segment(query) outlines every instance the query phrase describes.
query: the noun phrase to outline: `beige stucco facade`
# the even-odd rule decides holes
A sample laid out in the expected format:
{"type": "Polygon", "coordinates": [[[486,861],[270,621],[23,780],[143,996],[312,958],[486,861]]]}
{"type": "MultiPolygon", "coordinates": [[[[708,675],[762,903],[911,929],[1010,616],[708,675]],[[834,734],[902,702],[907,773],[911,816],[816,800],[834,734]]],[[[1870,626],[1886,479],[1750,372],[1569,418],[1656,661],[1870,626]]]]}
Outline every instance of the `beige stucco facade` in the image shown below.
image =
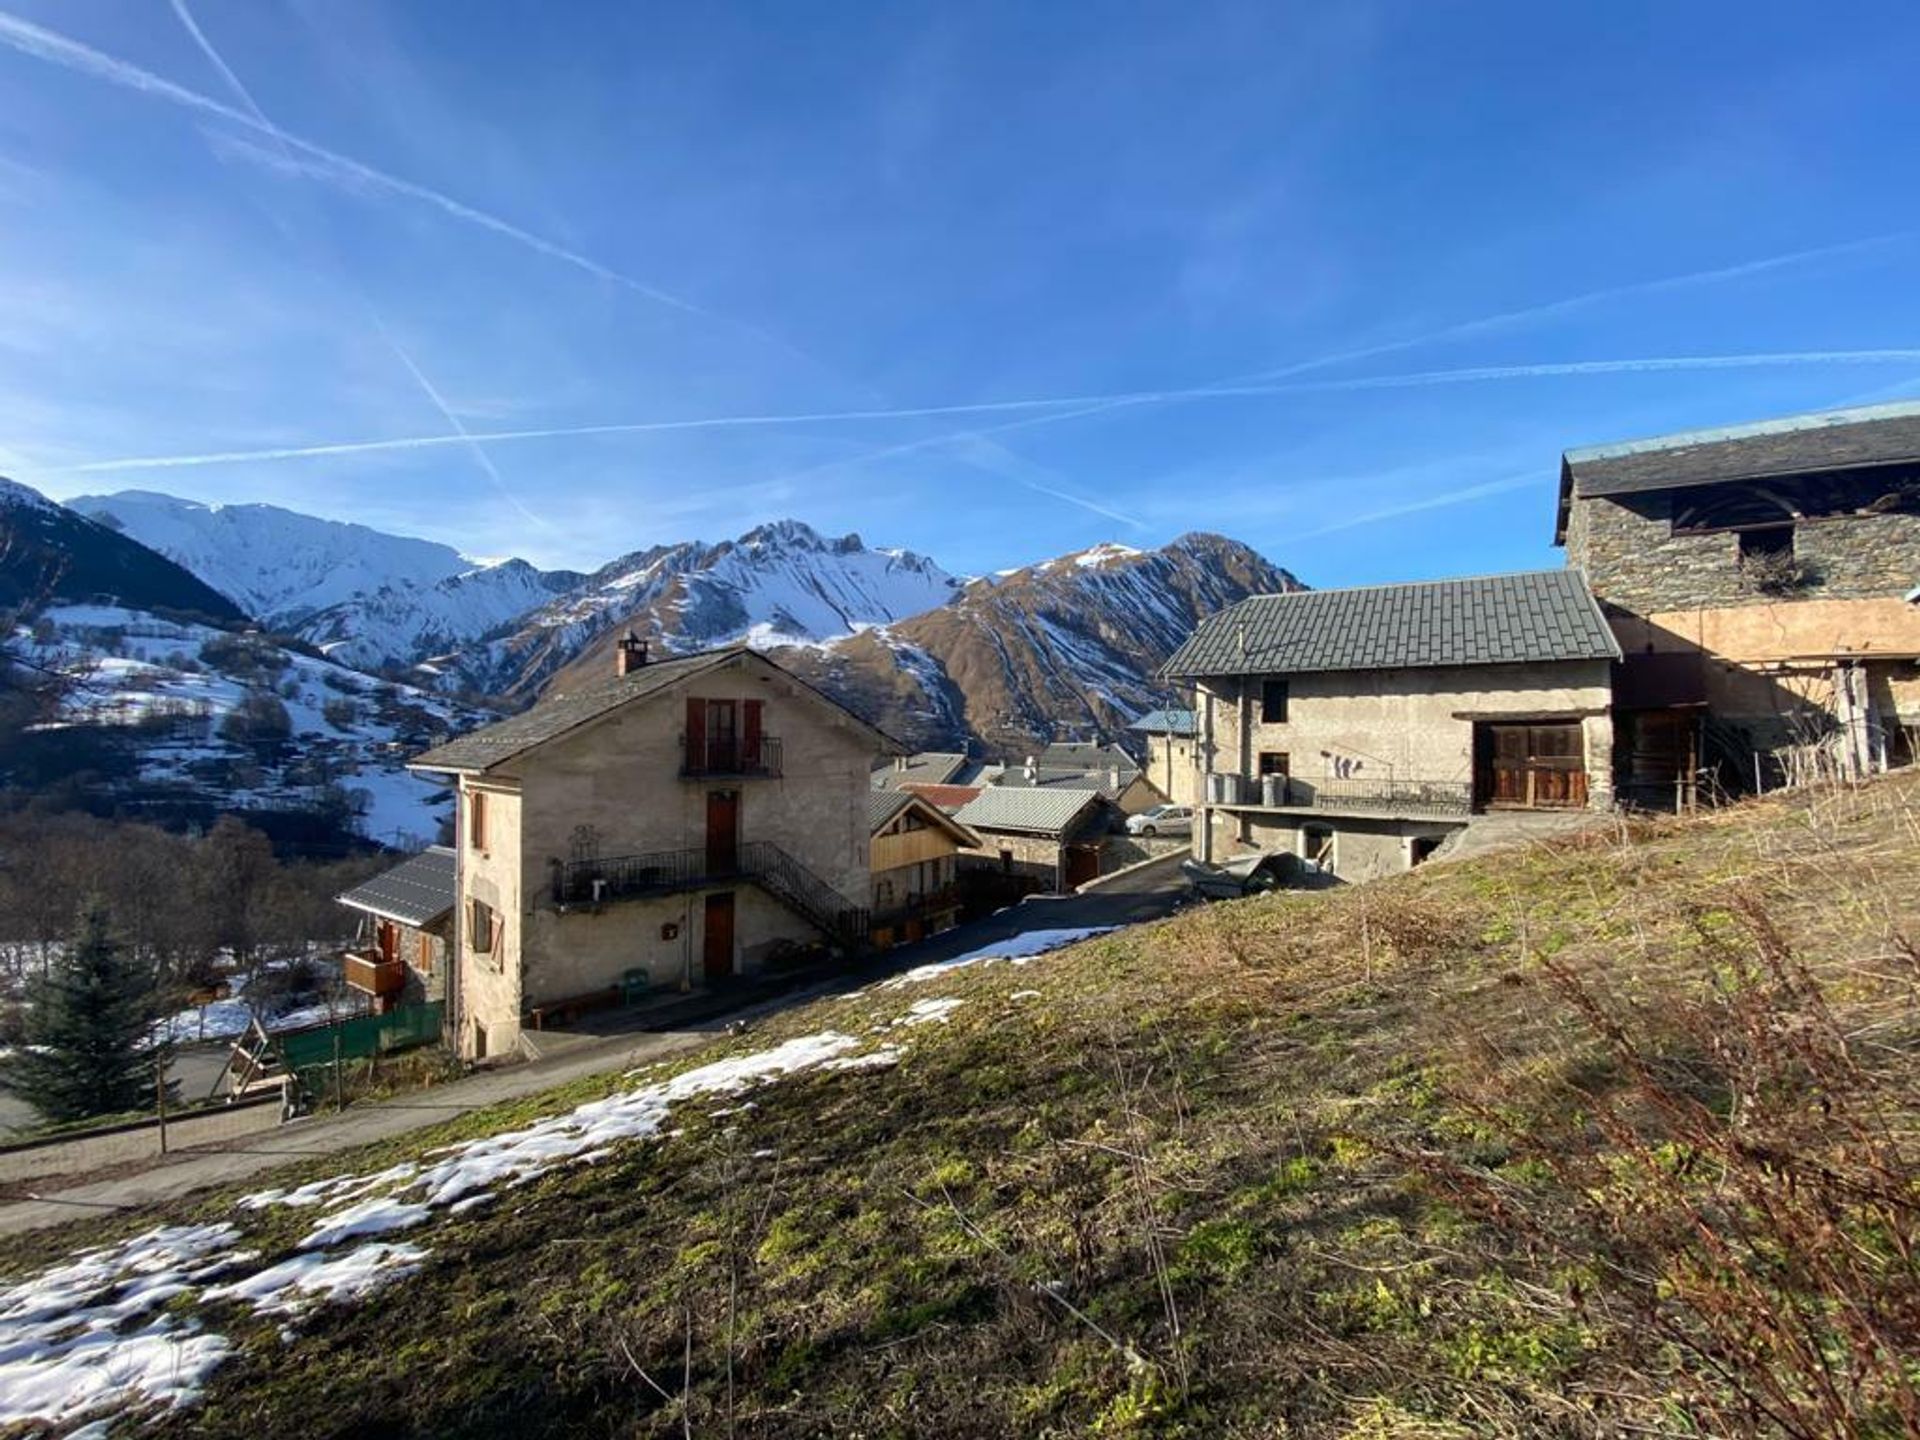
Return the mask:
{"type": "Polygon", "coordinates": [[[454,1030],[464,1054],[475,1057],[505,1054],[517,1045],[522,1021],[541,1007],[621,985],[638,971],[656,988],[702,984],[710,963],[703,931],[708,895],[733,895],[732,943],[725,970],[750,976],[783,952],[822,943],[822,929],[746,875],[665,895],[627,896],[585,904],[577,894],[562,901],[556,885],[569,863],[593,867],[625,857],[701,852],[707,844],[709,795],[724,791],[736,797],[738,847],[775,846],[852,910],[865,908],[870,890],[867,800],[875,733],[762,658],[742,649],[718,667],[639,698],[484,773],[459,776],[459,896],[454,1030]],[[682,775],[688,698],[761,702],[765,735],[779,739],[783,759],[778,777],[694,778],[682,775]],[[476,903],[495,917],[492,950],[477,948],[476,903]],[[477,842],[471,811],[484,795],[484,840],[477,842]]]}
{"type": "Polygon", "coordinates": [[[1302,824],[1333,828],[1350,860],[1342,874],[1406,867],[1415,853],[1413,842],[1466,825],[1476,793],[1476,723],[1559,722],[1578,725],[1588,808],[1605,809],[1611,802],[1612,746],[1610,664],[1603,659],[1526,664],[1307,673],[1270,678],[1286,683],[1286,720],[1262,720],[1262,676],[1201,681],[1196,699],[1203,772],[1238,777],[1238,795],[1224,804],[1201,794],[1193,847],[1201,859],[1221,860],[1250,848],[1296,850],[1302,824]],[[1281,805],[1266,805],[1259,788],[1261,775],[1283,767],[1290,779],[1281,805]]]}
{"type": "Polygon", "coordinates": [[[1149,734],[1147,738],[1147,758],[1145,775],[1170,803],[1187,806],[1197,805],[1200,795],[1199,745],[1196,737],[1167,734],[1149,734]]]}

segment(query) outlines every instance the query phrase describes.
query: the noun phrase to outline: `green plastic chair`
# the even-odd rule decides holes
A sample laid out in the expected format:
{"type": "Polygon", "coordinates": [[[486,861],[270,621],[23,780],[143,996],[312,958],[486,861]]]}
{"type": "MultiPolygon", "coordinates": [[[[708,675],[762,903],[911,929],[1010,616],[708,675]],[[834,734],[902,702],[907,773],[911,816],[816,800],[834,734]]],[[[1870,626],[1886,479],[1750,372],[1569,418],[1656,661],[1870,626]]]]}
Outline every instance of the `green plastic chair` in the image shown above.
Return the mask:
{"type": "Polygon", "coordinates": [[[644,999],[651,987],[649,973],[645,968],[627,969],[623,974],[621,985],[622,1005],[631,1006],[644,999]]]}

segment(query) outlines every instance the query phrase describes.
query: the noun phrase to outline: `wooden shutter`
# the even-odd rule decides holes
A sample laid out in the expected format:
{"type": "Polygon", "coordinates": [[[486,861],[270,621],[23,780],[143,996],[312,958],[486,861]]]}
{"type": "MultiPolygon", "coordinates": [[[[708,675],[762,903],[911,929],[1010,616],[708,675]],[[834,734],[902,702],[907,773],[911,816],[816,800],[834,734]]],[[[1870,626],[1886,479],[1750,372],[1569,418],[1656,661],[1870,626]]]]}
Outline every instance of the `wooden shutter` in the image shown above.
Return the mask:
{"type": "Polygon", "coordinates": [[[701,699],[689,697],[686,703],[686,732],[687,762],[690,768],[704,769],[706,757],[706,702],[701,699]]]}
{"type": "Polygon", "coordinates": [[[743,702],[742,758],[745,767],[752,770],[759,769],[763,720],[764,700],[748,699],[743,702]]]}

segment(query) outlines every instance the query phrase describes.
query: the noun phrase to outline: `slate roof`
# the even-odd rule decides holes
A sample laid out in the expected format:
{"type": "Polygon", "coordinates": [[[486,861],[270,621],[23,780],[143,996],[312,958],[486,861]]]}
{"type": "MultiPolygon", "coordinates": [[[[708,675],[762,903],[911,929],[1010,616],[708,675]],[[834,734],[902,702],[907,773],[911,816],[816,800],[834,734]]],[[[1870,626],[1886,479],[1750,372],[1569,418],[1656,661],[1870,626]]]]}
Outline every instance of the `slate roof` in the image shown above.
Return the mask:
{"type": "Polygon", "coordinates": [[[1094,770],[1117,766],[1123,771],[1140,769],[1139,762],[1119,746],[1084,742],[1055,742],[1047,746],[1036,759],[1040,768],[1062,770],[1067,769],[1094,770]]]}
{"type": "Polygon", "coordinates": [[[969,764],[967,755],[959,752],[918,752],[888,763],[872,771],[871,782],[877,788],[896,788],[903,783],[912,782],[939,784],[952,782],[969,764]]]}
{"type": "Polygon", "coordinates": [[[448,913],[456,902],[456,857],[453,849],[435,845],[338,897],[338,903],[416,928],[429,923],[448,913]]]}
{"type": "Polygon", "coordinates": [[[1117,799],[1143,773],[1131,764],[1119,771],[1118,784],[1109,784],[1107,770],[1052,769],[1036,767],[1032,779],[1028,778],[1024,767],[1010,765],[994,783],[995,787],[1025,789],[1045,788],[1096,791],[1109,800],[1117,799]]]}
{"type": "Polygon", "coordinates": [[[1620,658],[1618,645],[1580,571],[1567,569],[1472,578],[1255,596],[1206,618],[1163,667],[1161,675],[1171,678],[1415,668],[1620,658]]]}
{"type": "Polygon", "coordinates": [[[957,813],[956,819],[975,831],[1010,831],[1055,836],[1062,836],[1088,807],[1102,803],[1100,796],[1092,790],[1044,788],[1030,789],[996,786],[987,789],[957,813]]]}
{"type": "Polygon", "coordinates": [[[1804,414],[1749,424],[1684,432],[1638,440],[1570,449],[1563,454],[1556,542],[1563,540],[1570,499],[1616,495],[1801,474],[1851,470],[1920,461],[1920,401],[1804,414]]]}
{"type": "MultiPolygon", "coordinates": [[[[667,689],[680,682],[743,656],[753,656],[826,704],[845,709],[759,653],[738,645],[649,664],[625,676],[610,676],[563,693],[548,696],[523,713],[457,737],[407,762],[410,770],[482,772],[555,739],[630,702],[667,689]]],[[[891,748],[895,742],[873,730],[880,743],[891,748]]]]}
{"type": "Polygon", "coordinates": [[[1185,709],[1162,709],[1145,713],[1129,724],[1127,729],[1152,734],[1165,734],[1179,736],[1194,736],[1197,732],[1196,716],[1193,711],[1185,709]]]}

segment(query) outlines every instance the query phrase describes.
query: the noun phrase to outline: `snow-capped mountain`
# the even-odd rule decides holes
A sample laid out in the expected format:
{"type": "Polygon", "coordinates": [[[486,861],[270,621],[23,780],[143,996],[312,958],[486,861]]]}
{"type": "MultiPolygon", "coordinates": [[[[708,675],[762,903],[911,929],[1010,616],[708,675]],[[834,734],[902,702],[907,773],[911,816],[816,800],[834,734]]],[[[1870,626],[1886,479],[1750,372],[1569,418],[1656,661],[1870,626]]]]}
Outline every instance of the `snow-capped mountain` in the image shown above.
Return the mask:
{"type": "Polygon", "coordinates": [[[529,698],[560,670],[575,663],[587,668],[602,663],[616,637],[630,627],[668,651],[689,651],[743,639],[757,646],[822,644],[940,607],[960,592],[964,583],[924,556],[906,550],[867,547],[857,534],[828,539],[800,521],[766,524],[716,546],[694,541],[626,555],[587,578],[574,592],[531,614],[464,665],[468,673],[499,694],[529,698]]]}
{"type": "Polygon", "coordinates": [[[106,495],[75,497],[68,507],[100,521],[181,565],[255,618],[276,629],[290,631],[320,610],[395,586],[427,586],[474,569],[476,564],[447,544],[389,534],[363,525],[328,520],[265,504],[211,505],[153,492],[132,490],[106,495]]]}
{"type": "Polygon", "coordinates": [[[1300,581],[1238,541],[1194,532],[1153,551],[1108,544],[970,582],[950,604],[900,623],[872,629],[825,647],[782,650],[775,658],[914,748],[980,748],[1007,755],[1067,736],[1117,738],[1131,719],[1174,698],[1153,674],[1201,618],[1252,594],[1301,589],[1300,581]]]}
{"type": "Polygon", "coordinates": [[[569,571],[542,571],[522,560],[514,559],[449,576],[431,584],[396,582],[315,613],[300,624],[298,634],[343,664],[374,671],[425,665],[429,674],[439,674],[438,657],[449,657],[447,663],[457,674],[462,649],[577,588],[585,577],[569,571]]]}
{"type": "Polygon", "coordinates": [[[180,565],[121,534],[43,496],[27,486],[0,477],[0,605],[41,605],[50,601],[108,599],[112,603],[199,616],[219,623],[243,618],[233,603],[180,565]]]}

